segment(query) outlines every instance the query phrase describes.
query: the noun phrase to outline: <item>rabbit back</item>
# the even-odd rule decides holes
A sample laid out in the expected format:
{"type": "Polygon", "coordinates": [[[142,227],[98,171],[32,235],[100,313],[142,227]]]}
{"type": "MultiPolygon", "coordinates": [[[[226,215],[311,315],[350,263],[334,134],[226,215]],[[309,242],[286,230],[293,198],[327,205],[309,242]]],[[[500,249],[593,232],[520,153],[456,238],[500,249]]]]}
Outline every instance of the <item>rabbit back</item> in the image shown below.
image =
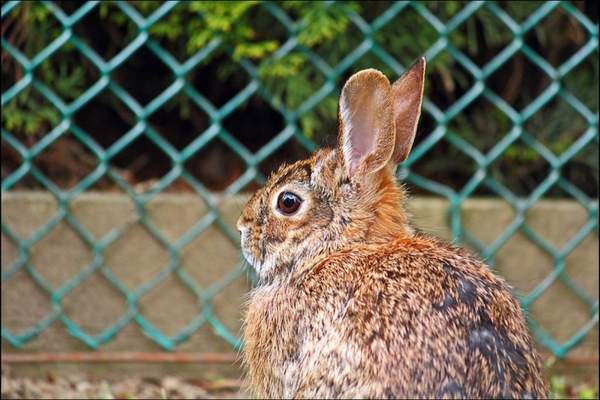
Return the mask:
{"type": "Polygon", "coordinates": [[[546,393],[539,362],[518,303],[510,293],[510,288],[483,264],[465,251],[424,236],[415,236],[384,245],[358,245],[310,263],[286,280],[258,288],[251,296],[245,327],[246,355],[252,386],[267,397],[389,398],[408,397],[462,398],[517,397],[544,397],[546,393]]]}

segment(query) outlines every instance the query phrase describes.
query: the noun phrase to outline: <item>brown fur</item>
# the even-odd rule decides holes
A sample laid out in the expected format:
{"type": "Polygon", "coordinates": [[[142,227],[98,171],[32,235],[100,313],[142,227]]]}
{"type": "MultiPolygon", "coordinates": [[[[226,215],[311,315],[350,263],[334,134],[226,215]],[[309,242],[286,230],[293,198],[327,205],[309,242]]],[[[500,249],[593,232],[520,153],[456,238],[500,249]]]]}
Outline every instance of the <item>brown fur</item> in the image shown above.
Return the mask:
{"type": "MultiPolygon", "coordinates": [[[[388,132],[377,133],[369,153],[359,154],[340,150],[348,131],[341,126],[338,149],[322,149],[307,160],[281,167],[251,199],[239,220],[244,253],[256,270],[260,283],[250,294],[244,328],[244,356],[250,386],[258,397],[325,398],[436,398],[545,397],[547,388],[541,377],[540,364],[517,301],[512,297],[509,287],[482,263],[466,252],[430,237],[415,234],[403,209],[406,195],[395,179],[392,152],[382,150],[381,146],[394,146],[397,139],[388,132]],[[304,201],[297,214],[285,217],[276,211],[276,198],[283,190],[297,193],[304,201]],[[386,154],[390,162],[380,167],[379,154],[386,154]],[[352,160],[358,171],[352,174],[348,157],[358,157],[352,160]]],[[[370,71],[354,82],[359,84],[366,78],[365,89],[381,84],[385,93],[390,83],[370,71]]],[[[372,107],[375,114],[382,111],[375,98],[366,108],[372,107]]],[[[354,97],[343,98],[350,91],[343,91],[342,99],[349,105],[354,97]]],[[[357,127],[365,121],[348,120],[357,127]]],[[[402,138],[401,143],[412,143],[412,138],[402,138]]],[[[420,98],[410,102],[420,107],[420,98]]]]}

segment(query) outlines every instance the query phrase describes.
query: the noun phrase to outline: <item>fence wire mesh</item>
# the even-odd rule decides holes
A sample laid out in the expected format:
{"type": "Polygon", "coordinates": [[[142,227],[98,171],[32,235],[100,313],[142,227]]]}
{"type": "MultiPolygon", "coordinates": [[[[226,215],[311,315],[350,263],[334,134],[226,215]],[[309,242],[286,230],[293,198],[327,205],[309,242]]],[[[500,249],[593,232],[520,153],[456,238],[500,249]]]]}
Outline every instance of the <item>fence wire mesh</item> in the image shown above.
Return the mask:
{"type": "MultiPolygon", "coordinates": [[[[322,86],[296,107],[289,107],[270,94],[252,57],[232,58],[249,77],[247,85],[219,107],[187,81],[186,76],[218,49],[232,54],[235,50],[218,37],[209,38],[194,54],[183,60],[173,55],[152,34],[151,29],[184,2],[166,1],[145,15],[127,1],[114,2],[116,12],[133,24],[135,30],[132,40],[114,56],[105,59],[73,29],[101,3],[89,0],[68,14],[55,2],[40,2],[63,31],[35,55],[29,56],[3,36],[1,44],[3,56],[12,58],[22,69],[22,76],[2,92],[1,102],[3,110],[28,89],[40,95],[60,112],[60,119],[34,146],[28,147],[2,123],[2,146],[10,146],[21,158],[21,164],[2,180],[2,192],[10,190],[28,175],[53,195],[58,205],[56,214],[29,237],[18,237],[3,220],[1,231],[18,249],[18,258],[2,272],[2,283],[9,282],[16,271],[23,271],[47,294],[53,310],[26,331],[14,332],[2,325],[2,338],[16,348],[21,347],[54,323],[62,323],[74,337],[95,350],[110,341],[128,324],[135,323],[149,337],[164,349],[173,350],[206,323],[235,349],[241,345],[239,338],[222,324],[211,308],[211,300],[223,287],[244,272],[239,264],[212,286],[202,287],[180,267],[180,250],[211,226],[217,226],[237,247],[238,237],[223,220],[218,208],[221,201],[238,193],[252,181],[263,183],[265,178],[257,166],[288,141],[297,140],[309,151],[315,147],[298,122],[328,96],[338,94],[342,80],[364,54],[371,54],[398,76],[406,67],[386,45],[375,39],[378,32],[409,11],[419,16],[422,24],[435,33],[435,39],[423,53],[429,62],[448,55],[466,72],[471,83],[468,90],[444,109],[428,98],[424,103],[424,114],[434,122],[434,130],[418,133],[424,137],[398,172],[400,177],[414,186],[449,200],[448,220],[454,239],[471,244],[492,266],[496,254],[516,232],[521,232],[553,260],[553,270],[520,300],[526,310],[554,281],[561,280],[589,309],[590,320],[565,342],[558,343],[533,318],[529,321],[537,340],[559,357],[565,357],[598,323],[598,301],[569,277],[565,270],[567,258],[588,235],[598,235],[598,200],[585,193],[562,175],[561,168],[579,152],[598,145],[598,110],[590,108],[561,82],[585,60],[598,57],[598,27],[571,2],[547,2],[537,4],[528,15],[517,20],[495,2],[467,2],[448,19],[442,19],[421,2],[394,2],[375,19],[368,21],[351,8],[343,9],[350,25],[361,32],[362,41],[333,66],[303,43],[304,21],[292,18],[281,3],[263,2],[258,5],[287,31],[288,39],[276,47],[269,58],[279,60],[294,51],[301,51],[323,80],[322,86]],[[122,229],[114,229],[98,241],[71,212],[70,203],[104,177],[111,179],[131,198],[143,227],[168,251],[169,261],[155,277],[132,290],[128,289],[105,264],[102,252],[123,235],[122,229]],[[67,223],[81,238],[93,253],[92,261],[59,288],[49,286],[32,263],[29,250],[60,223],[67,223]],[[90,335],[63,311],[62,300],[76,287],[94,274],[102,275],[126,300],[128,309],[124,315],[98,335],[90,335]],[[176,276],[197,298],[202,307],[197,317],[175,335],[166,335],[139,312],[139,299],[169,276],[176,276]],[[178,179],[185,180],[210,211],[175,242],[165,237],[145,212],[146,205],[178,179]],[[587,223],[561,248],[556,248],[528,225],[527,213],[550,189],[557,186],[587,211],[587,223]],[[91,172],[69,189],[60,188],[36,166],[34,160],[63,135],[73,135],[98,161],[91,172]],[[515,218],[491,244],[486,245],[463,229],[460,210],[463,204],[480,186],[484,186],[515,209],[515,218]],[[111,161],[142,135],[161,149],[169,158],[172,168],[147,191],[139,193],[111,167],[111,161]],[[103,91],[110,91],[136,117],[133,126],[109,146],[104,147],[74,121],[73,116],[103,91]],[[257,151],[248,150],[223,124],[224,120],[243,105],[252,96],[259,96],[282,116],[285,127],[257,151]],[[549,164],[549,172],[527,196],[519,196],[488,173],[488,168],[515,142],[523,143],[549,164]],[[574,53],[557,65],[548,61],[525,40],[526,35],[557,9],[567,14],[585,34],[585,40],[574,53]],[[66,101],[36,72],[46,60],[66,50],[67,46],[87,59],[97,70],[97,80],[72,101],[66,101]],[[210,126],[181,149],[174,147],[153,126],[149,119],[175,96],[183,94],[209,117],[210,126]],[[585,122],[586,130],[567,148],[558,155],[527,129],[527,122],[554,99],[561,99],[585,122]],[[221,141],[243,161],[246,170],[217,197],[186,168],[186,163],[212,141],[221,141]],[[507,102],[489,85],[489,78],[518,55],[527,58],[551,84],[519,110],[507,102]],[[167,67],[173,81],[143,106],[112,74],[140,49],[148,51],[167,67]],[[511,39],[500,51],[482,64],[476,62],[453,42],[453,33],[483,9],[509,32],[511,39]],[[485,99],[509,121],[510,128],[488,149],[484,150],[469,143],[451,128],[451,122],[477,99],[485,99]],[[434,145],[444,140],[475,163],[474,174],[458,189],[417,174],[412,168],[434,145]]],[[[2,24],[25,3],[11,0],[1,5],[2,24]]],[[[321,7],[336,7],[337,2],[324,2],[321,7]]]]}

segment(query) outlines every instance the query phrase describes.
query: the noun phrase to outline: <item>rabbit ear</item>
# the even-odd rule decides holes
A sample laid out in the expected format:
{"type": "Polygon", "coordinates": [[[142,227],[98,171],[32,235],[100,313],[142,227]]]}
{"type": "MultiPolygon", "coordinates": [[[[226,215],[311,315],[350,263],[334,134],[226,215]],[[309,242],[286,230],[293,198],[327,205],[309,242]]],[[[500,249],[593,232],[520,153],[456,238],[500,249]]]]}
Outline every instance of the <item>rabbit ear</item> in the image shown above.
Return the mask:
{"type": "Polygon", "coordinates": [[[367,69],[354,74],[347,82],[342,91],[339,106],[339,121],[338,148],[347,173],[349,177],[365,175],[380,170],[388,163],[393,153],[395,136],[391,86],[387,78],[379,71],[372,69],[367,69]]]}
{"type": "Polygon", "coordinates": [[[394,150],[392,161],[397,164],[405,160],[408,156],[413,144],[420,114],[423,97],[424,79],[426,60],[422,57],[406,72],[393,84],[392,89],[394,116],[396,130],[396,134],[394,150]]]}

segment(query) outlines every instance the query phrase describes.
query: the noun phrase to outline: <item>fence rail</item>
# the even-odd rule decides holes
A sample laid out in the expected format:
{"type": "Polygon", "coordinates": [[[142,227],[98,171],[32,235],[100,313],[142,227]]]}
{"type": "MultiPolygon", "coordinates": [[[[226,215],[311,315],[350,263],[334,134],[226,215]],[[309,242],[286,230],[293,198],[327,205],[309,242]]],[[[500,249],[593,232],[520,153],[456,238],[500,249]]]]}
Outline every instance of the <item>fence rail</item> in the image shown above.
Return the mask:
{"type": "MultiPolygon", "coordinates": [[[[423,53],[430,62],[446,53],[465,70],[473,84],[444,110],[428,98],[424,103],[424,113],[434,121],[434,130],[418,133],[425,136],[399,170],[399,176],[415,186],[450,200],[448,221],[455,239],[472,245],[493,266],[495,255],[515,233],[520,232],[553,259],[552,272],[520,300],[526,310],[557,280],[567,286],[589,309],[590,320],[566,341],[559,343],[531,318],[530,325],[538,341],[559,357],[565,357],[598,323],[598,300],[571,279],[566,271],[566,259],[588,235],[598,235],[598,200],[590,197],[562,175],[561,168],[579,152],[598,145],[598,109],[592,110],[562,84],[562,80],[587,58],[598,59],[598,27],[571,2],[544,2],[519,22],[496,2],[468,2],[446,21],[435,15],[421,2],[396,2],[370,23],[350,7],[344,11],[352,27],[359,30],[363,38],[357,46],[335,65],[330,65],[299,40],[304,28],[301,20],[295,21],[280,3],[263,2],[258,5],[287,30],[289,38],[268,57],[279,60],[299,48],[322,77],[324,83],[314,94],[293,109],[277,101],[269,92],[252,58],[240,57],[237,62],[250,78],[249,83],[219,108],[187,81],[185,77],[219,48],[231,54],[235,51],[217,37],[212,38],[195,53],[183,61],[176,59],[149,31],[183,2],[166,1],[146,16],[126,1],[114,2],[117,12],[134,24],[136,31],[132,40],[112,58],[105,59],[76,34],[74,28],[89,13],[101,6],[99,1],[87,1],[69,15],[55,2],[41,2],[62,28],[62,32],[34,56],[28,57],[2,35],[2,58],[10,57],[23,69],[22,77],[1,93],[2,109],[30,88],[60,111],[60,121],[31,147],[26,147],[14,132],[2,125],[2,143],[18,153],[23,162],[1,182],[2,192],[9,191],[26,176],[30,176],[55,197],[58,207],[56,214],[29,237],[18,237],[3,220],[1,226],[2,234],[18,248],[18,258],[2,272],[2,284],[8,284],[16,271],[24,271],[48,296],[52,305],[50,313],[24,332],[14,332],[2,325],[2,338],[16,348],[22,347],[52,324],[63,324],[70,334],[93,349],[97,349],[114,338],[126,325],[133,323],[162,348],[172,351],[204,324],[210,324],[215,332],[234,348],[241,346],[240,340],[221,323],[211,308],[211,300],[220,289],[243,273],[243,264],[236,266],[211,287],[202,287],[180,267],[180,250],[214,224],[237,246],[238,237],[223,220],[218,209],[220,199],[235,195],[252,181],[265,182],[257,166],[292,138],[312,151],[314,145],[303,132],[297,120],[314,109],[328,95],[338,93],[342,79],[363,55],[370,53],[399,76],[405,68],[387,47],[373,39],[378,32],[409,10],[420,16],[438,36],[423,53]],[[70,203],[104,177],[111,178],[131,199],[139,217],[138,221],[169,253],[169,262],[159,274],[130,291],[104,263],[103,251],[123,235],[123,229],[115,229],[98,241],[70,211],[70,203]],[[62,300],[76,287],[93,274],[100,274],[127,300],[127,311],[121,318],[98,335],[91,335],[75,323],[63,310],[62,300]],[[92,261],[59,288],[50,286],[31,263],[30,249],[62,222],[66,222],[81,238],[93,254],[92,261]],[[203,305],[197,317],[175,335],[169,336],[159,330],[139,310],[139,300],[168,276],[175,275],[203,305]],[[211,210],[175,242],[168,240],[145,213],[145,206],[178,179],[186,181],[211,210]],[[556,248],[528,225],[527,213],[552,187],[559,187],[588,212],[587,224],[561,248],[556,248]],[[59,188],[34,164],[33,160],[64,135],[73,135],[98,161],[93,171],[70,189],[59,188]],[[482,184],[513,207],[515,218],[491,244],[485,245],[462,228],[461,205],[482,184]],[[72,116],[105,90],[115,95],[136,118],[133,126],[106,149],[75,122],[72,116]],[[286,126],[258,151],[252,152],[223,126],[223,121],[254,95],[259,96],[282,116],[286,126]],[[549,165],[549,173],[527,197],[518,196],[488,173],[488,168],[516,141],[523,142],[549,165]],[[112,160],[142,135],[165,152],[173,168],[144,193],[138,193],[111,165],[112,160]],[[95,66],[99,79],[72,101],[66,102],[36,72],[45,61],[64,50],[68,44],[95,66]],[[551,101],[558,98],[567,104],[588,124],[582,135],[560,154],[556,154],[526,129],[526,123],[551,101]],[[519,111],[493,91],[486,80],[517,55],[523,56],[552,81],[540,94],[519,111]],[[584,30],[586,37],[584,44],[557,66],[549,62],[524,39],[542,20],[558,10],[566,14],[584,30]],[[177,95],[182,93],[208,116],[211,125],[182,149],[177,149],[162,137],[148,119],[177,95]],[[185,163],[213,140],[220,140],[245,162],[246,170],[217,197],[186,169],[185,163]],[[144,106],[110,75],[142,48],[152,53],[169,69],[173,82],[144,106]],[[486,10],[509,31],[512,38],[504,48],[481,66],[453,43],[451,34],[481,10],[486,10]],[[450,128],[451,122],[476,100],[482,98],[494,105],[510,122],[510,129],[487,151],[475,147],[450,128]],[[464,186],[457,189],[415,173],[412,167],[440,141],[447,141],[475,163],[474,173],[464,186]]],[[[24,3],[10,0],[1,6],[2,23],[24,3]]],[[[337,7],[337,2],[325,2],[322,7],[337,7]]]]}

